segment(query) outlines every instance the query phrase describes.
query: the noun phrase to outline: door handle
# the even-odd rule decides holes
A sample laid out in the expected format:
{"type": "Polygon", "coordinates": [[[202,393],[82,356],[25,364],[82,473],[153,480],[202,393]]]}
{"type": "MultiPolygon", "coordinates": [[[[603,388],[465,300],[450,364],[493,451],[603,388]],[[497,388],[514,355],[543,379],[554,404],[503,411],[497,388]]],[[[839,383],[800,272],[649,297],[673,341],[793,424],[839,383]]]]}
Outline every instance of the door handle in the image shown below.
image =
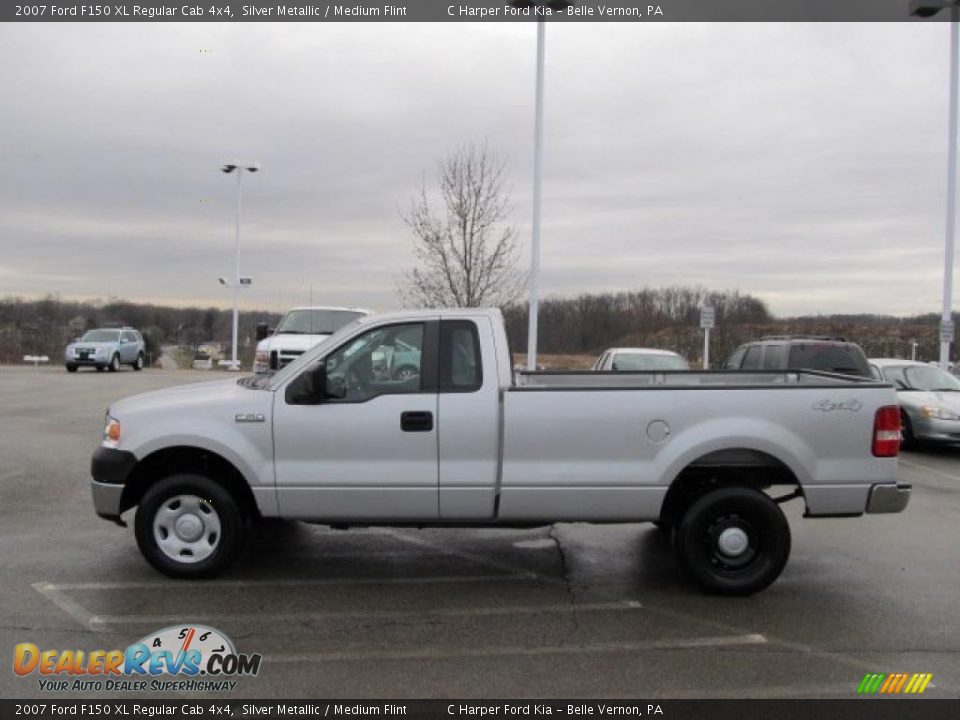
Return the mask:
{"type": "Polygon", "coordinates": [[[407,411],[401,413],[401,430],[407,432],[428,432],[433,430],[433,414],[428,411],[407,411]]]}

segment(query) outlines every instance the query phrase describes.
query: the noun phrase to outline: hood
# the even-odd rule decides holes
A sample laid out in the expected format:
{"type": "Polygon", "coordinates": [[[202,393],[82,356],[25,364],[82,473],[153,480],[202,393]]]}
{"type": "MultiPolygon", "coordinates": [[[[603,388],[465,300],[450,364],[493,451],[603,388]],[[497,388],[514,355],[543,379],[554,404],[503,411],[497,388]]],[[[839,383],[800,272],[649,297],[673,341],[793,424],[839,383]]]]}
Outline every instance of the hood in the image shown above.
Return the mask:
{"type": "Polygon", "coordinates": [[[257,346],[257,351],[288,350],[305,352],[330,336],[330,334],[285,334],[281,333],[270,336],[260,341],[257,346]]]}
{"type": "Polygon", "coordinates": [[[924,391],[897,391],[897,397],[900,404],[918,407],[926,405],[939,406],[944,406],[960,414],[960,392],[924,391]]]}
{"type": "Polygon", "coordinates": [[[111,415],[120,419],[126,414],[163,409],[172,406],[182,409],[194,405],[207,405],[242,397],[250,398],[250,394],[261,391],[237,385],[238,378],[235,376],[226,380],[218,380],[187,384],[144,393],[121,399],[110,406],[111,415]]]}
{"type": "Polygon", "coordinates": [[[71,343],[66,347],[71,348],[87,348],[91,349],[104,348],[113,348],[118,344],[117,341],[101,342],[76,341],[71,343]]]}

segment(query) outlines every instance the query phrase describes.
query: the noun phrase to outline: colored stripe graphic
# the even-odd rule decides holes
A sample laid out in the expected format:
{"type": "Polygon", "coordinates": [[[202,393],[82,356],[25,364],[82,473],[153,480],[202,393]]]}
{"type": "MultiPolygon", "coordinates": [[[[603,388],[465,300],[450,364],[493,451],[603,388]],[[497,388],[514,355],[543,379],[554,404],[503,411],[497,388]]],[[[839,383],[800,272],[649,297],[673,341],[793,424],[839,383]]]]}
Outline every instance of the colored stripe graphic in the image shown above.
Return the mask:
{"type": "Polygon", "coordinates": [[[918,694],[923,693],[933,677],[933,673],[894,673],[890,674],[878,673],[866,673],[855,691],[859,694],[918,694]]]}

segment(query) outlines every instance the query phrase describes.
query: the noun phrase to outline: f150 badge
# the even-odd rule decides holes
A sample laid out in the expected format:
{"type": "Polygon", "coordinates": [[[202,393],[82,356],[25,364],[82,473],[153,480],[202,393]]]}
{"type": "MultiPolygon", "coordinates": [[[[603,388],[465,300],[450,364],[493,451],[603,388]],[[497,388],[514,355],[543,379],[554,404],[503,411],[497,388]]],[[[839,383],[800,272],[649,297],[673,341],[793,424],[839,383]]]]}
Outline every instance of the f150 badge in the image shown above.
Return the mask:
{"type": "Polygon", "coordinates": [[[844,411],[859,412],[863,406],[861,402],[855,399],[851,399],[843,401],[836,401],[826,399],[814,404],[812,408],[826,413],[839,410],[844,411]]]}
{"type": "Polygon", "coordinates": [[[237,413],[235,416],[235,422],[240,423],[260,423],[265,422],[265,415],[261,413],[237,413]]]}

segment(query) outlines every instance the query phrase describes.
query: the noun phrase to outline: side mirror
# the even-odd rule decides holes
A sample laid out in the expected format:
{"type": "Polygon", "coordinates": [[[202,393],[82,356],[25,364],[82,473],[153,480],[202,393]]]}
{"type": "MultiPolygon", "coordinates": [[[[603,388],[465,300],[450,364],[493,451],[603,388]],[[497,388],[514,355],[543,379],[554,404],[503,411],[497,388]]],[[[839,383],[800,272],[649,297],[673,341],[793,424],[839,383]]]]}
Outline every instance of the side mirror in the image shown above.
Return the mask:
{"type": "Polygon", "coordinates": [[[287,403],[293,405],[311,405],[320,404],[325,397],[326,379],[326,369],[322,362],[313,369],[303,372],[287,386],[285,397],[287,403]]]}

